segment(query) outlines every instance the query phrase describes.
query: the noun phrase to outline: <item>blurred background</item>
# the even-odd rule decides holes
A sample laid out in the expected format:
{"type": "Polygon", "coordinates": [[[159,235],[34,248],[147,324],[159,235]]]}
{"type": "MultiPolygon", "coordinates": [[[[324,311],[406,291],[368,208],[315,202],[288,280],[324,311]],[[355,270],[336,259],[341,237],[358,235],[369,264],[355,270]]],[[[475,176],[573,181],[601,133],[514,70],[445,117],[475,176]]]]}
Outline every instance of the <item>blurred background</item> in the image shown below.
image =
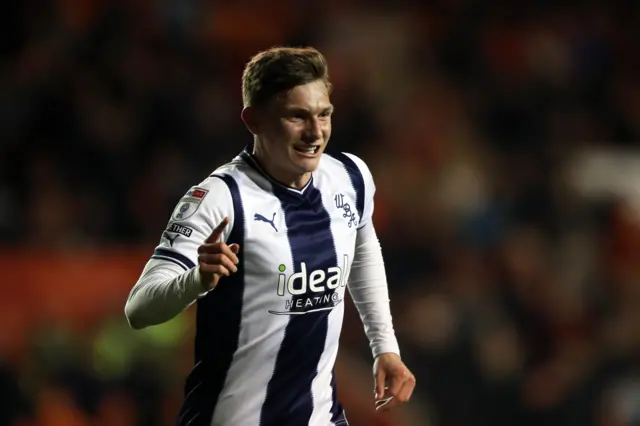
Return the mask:
{"type": "Polygon", "coordinates": [[[631,426],[640,424],[640,36],[639,1],[480,1],[476,0],[307,2],[294,0],[213,2],[193,0],[25,0],[4,4],[0,16],[0,268],[0,426],[123,426],[172,425],[181,402],[184,376],[192,364],[193,310],[162,326],[131,332],[122,313],[126,296],[159,239],[174,206],[185,190],[238,153],[251,139],[239,118],[241,69],[252,54],[277,44],[316,46],[327,55],[335,88],[333,148],[355,153],[367,161],[377,182],[375,221],[385,254],[395,322],[404,358],[419,382],[410,405],[384,417],[373,415],[371,356],[355,309],[349,303],[338,366],[340,393],[353,426],[475,426],[562,425],[631,426]]]}

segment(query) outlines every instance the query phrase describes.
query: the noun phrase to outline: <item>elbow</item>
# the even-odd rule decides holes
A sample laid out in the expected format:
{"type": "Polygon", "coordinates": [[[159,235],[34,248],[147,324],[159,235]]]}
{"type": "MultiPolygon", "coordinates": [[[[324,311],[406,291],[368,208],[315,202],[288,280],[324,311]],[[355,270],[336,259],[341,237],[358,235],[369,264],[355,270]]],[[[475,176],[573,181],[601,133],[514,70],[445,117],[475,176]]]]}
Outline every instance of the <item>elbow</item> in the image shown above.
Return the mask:
{"type": "Polygon", "coordinates": [[[135,320],[130,317],[127,317],[130,327],[135,330],[141,330],[147,327],[147,325],[142,322],[139,322],[135,320]]]}
{"type": "Polygon", "coordinates": [[[148,326],[142,317],[140,309],[135,307],[129,300],[124,309],[127,320],[131,328],[136,330],[140,330],[148,326]]]}

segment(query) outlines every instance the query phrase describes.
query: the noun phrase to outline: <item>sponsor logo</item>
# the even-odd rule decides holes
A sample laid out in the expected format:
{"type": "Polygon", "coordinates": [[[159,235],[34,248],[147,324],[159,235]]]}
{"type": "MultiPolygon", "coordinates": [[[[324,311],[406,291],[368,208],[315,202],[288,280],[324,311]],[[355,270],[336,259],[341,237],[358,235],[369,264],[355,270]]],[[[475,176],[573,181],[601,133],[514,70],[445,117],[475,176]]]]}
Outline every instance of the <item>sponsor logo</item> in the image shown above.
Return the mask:
{"type": "Polygon", "coordinates": [[[193,231],[191,228],[177,224],[171,223],[168,227],[163,233],[162,237],[168,241],[170,246],[173,246],[174,241],[178,236],[182,235],[188,238],[190,237],[193,231]],[[171,234],[176,234],[172,236],[171,234]]]}
{"type": "Polygon", "coordinates": [[[301,315],[319,311],[330,310],[343,301],[336,289],[346,286],[346,271],[348,263],[348,256],[344,254],[342,267],[337,266],[331,267],[326,270],[319,269],[308,272],[305,262],[300,263],[299,271],[287,276],[286,265],[279,265],[278,269],[279,273],[276,289],[277,294],[285,299],[283,305],[284,310],[269,310],[269,313],[277,315],[301,315]]]}
{"type": "Polygon", "coordinates": [[[166,231],[168,232],[180,234],[185,236],[186,237],[190,237],[193,231],[193,229],[186,226],[180,225],[175,223],[171,223],[168,227],[166,231]]]}

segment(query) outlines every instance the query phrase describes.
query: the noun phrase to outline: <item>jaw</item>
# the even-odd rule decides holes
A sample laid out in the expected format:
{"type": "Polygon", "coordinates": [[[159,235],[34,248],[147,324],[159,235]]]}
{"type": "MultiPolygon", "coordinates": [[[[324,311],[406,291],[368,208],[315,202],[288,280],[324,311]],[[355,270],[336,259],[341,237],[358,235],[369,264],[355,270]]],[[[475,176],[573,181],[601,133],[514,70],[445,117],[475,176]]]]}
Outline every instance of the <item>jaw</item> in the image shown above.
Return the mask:
{"type": "Polygon", "coordinates": [[[326,146],[326,142],[313,154],[302,153],[295,149],[293,145],[289,145],[287,149],[276,154],[277,151],[261,150],[254,149],[254,153],[260,164],[263,169],[276,180],[286,185],[299,188],[304,187],[310,178],[310,174],[318,168],[320,160],[326,146]]]}
{"type": "Polygon", "coordinates": [[[317,148],[315,152],[303,152],[293,147],[290,148],[289,155],[291,162],[295,165],[297,169],[303,173],[307,173],[315,171],[317,168],[321,157],[324,151],[325,145],[322,145],[317,148]]]}

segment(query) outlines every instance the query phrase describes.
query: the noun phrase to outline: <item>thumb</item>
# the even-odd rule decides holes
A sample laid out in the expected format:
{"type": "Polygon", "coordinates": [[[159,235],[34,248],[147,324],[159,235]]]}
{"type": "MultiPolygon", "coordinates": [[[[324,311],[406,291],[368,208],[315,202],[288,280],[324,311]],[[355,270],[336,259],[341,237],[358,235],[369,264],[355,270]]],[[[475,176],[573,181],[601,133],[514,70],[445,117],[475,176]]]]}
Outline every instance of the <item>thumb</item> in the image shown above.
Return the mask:
{"type": "Polygon", "coordinates": [[[386,377],[384,371],[385,370],[378,370],[380,371],[376,372],[375,379],[376,384],[375,395],[375,399],[379,400],[384,398],[385,392],[385,381],[386,377]]]}
{"type": "Polygon", "coordinates": [[[236,243],[232,243],[234,244],[229,245],[229,247],[234,254],[237,254],[240,250],[240,246],[236,243]]]}

